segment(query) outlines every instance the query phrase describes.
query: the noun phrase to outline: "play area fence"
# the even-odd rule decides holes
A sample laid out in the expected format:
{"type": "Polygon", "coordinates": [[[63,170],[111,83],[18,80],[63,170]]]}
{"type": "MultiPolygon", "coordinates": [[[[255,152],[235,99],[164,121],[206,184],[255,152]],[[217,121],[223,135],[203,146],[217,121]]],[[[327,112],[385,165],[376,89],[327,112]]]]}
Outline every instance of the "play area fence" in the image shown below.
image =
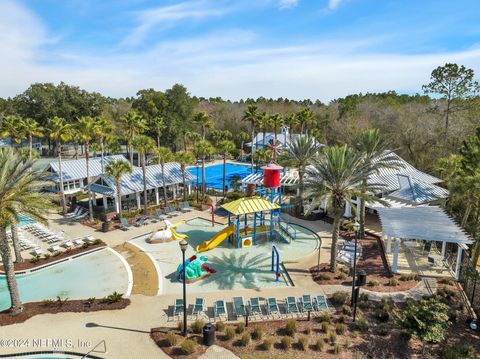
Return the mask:
{"type": "Polygon", "coordinates": [[[476,268],[475,264],[468,258],[465,258],[462,264],[461,269],[459,281],[467,297],[470,302],[473,309],[476,312],[477,316],[480,316],[480,272],[476,268]]]}

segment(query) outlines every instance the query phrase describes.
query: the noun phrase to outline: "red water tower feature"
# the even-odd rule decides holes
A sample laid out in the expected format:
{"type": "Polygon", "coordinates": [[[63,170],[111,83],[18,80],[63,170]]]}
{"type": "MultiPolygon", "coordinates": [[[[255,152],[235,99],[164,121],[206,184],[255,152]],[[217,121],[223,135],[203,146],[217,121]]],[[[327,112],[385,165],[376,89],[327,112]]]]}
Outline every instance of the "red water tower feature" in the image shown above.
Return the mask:
{"type": "Polygon", "coordinates": [[[280,166],[275,164],[269,164],[263,167],[262,167],[264,178],[264,184],[263,182],[264,187],[275,188],[279,188],[280,186],[280,171],[284,168],[280,166]]]}

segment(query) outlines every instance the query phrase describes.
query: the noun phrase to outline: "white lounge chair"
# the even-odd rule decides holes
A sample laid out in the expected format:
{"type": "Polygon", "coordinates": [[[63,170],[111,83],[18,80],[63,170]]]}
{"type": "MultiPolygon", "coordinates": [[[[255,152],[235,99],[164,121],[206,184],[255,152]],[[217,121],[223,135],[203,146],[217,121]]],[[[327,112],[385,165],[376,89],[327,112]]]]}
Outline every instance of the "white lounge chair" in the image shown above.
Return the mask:
{"type": "Polygon", "coordinates": [[[65,214],[66,219],[67,218],[71,218],[79,215],[82,210],[82,208],[78,206],[77,206],[74,211],[75,212],[65,214]]]}
{"type": "Polygon", "coordinates": [[[62,244],[61,242],[61,246],[65,247],[66,248],[70,248],[74,245],[73,244],[70,240],[65,240],[62,244]]]}
{"type": "Polygon", "coordinates": [[[58,245],[53,245],[49,247],[48,250],[53,253],[61,250],[60,246],[58,245]]]}
{"type": "Polygon", "coordinates": [[[34,248],[31,253],[32,255],[37,256],[41,256],[39,255],[43,254],[43,250],[39,247],[35,248],[34,248]]]}

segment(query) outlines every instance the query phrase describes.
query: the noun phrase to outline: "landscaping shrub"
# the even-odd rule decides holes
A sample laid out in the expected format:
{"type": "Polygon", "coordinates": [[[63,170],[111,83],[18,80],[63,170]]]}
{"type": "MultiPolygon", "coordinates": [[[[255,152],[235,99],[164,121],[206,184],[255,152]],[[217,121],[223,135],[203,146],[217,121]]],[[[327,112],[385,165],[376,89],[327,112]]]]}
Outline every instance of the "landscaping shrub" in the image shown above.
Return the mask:
{"type": "Polygon", "coordinates": [[[348,297],[348,293],[347,292],[339,291],[333,293],[330,299],[330,302],[335,306],[341,306],[346,303],[348,297]]]}
{"type": "Polygon", "coordinates": [[[230,340],[234,338],[235,336],[235,328],[231,326],[227,326],[225,330],[225,338],[228,340],[230,340]]]}
{"type": "Polygon", "coordinates": [[[369,325],[367,321],[363,319],[359,319],[354,322],[354,329],[359,331],[362,332],[367,332],[369,328],[369,325]]]}
{"type": "Polygon", "coordinates": [[[343,323],[339,323],[337,324],[335,329],[337,334],[340,335],[344,335],[347,330],[347,326],[343,323]]]}
{"type": "Polygon", "coordinates": [[[451,301],[454,297],[455,299],[456,292],[453,290],[447,287],[442,287],[437,290],[437,295],[447,300],[447,301],[451,301]]]}
{"type": "Polygon", "coordinates": [[[309,335],[311,333],[311,329],[312,328],[309,327],[305,328],[304,333],[304,334],[309,335]]]}
{"type": "Polygon", "coordinates": [[[92,298],[88,298],[86,301],[86,302],[89,306],[93,305],[96,301],[96,298],[94,297],[90,297],[92,298]]]}
{"type": "Polygon", "coordinates": [[[396,278],[392,278],[388,280],[387,283],[388,286],[398,286],[400,284],[398,280],[396,278]]]}
{"type": "Polygon", "coordinates": [[[294,336],[297,330],[296,325],[296,321],[293,319],[289,319],[285,327],[285,334],[292,337],[294,336]]]}
{"type": "Polygon", "coordinates": [[[405,330],[401,330],[399,334],[399,338],[402,342],[406,342],[410,341],[410,340],[412,336],[410,333],[405,330]]]}
{"type": "Polygon", "coordinates": [[[88,248],[90,244],[88,243],[83,243],[81,247],[84,249],[87,249],[88,248]]]}
{"type": "Polygon", "coordinates": [[[95,239],[93,242],[94,245],[97,245],[102,244],[102,240],[100,239],[95,239]]]}
{"type": "Polygon", "coordinates": [[[250,342],[250,338],[251,340],[250,334],[248,332],[244,332],[241,337],[240,340],[240,344],[243,346],[247,346],[250,342]]]}
{"type": "Polygon", "coordinates": [[[167,335],[166,337],[166,341],[169,347],[175,346],[177,342],[177,335],[173,332],[170,331],[167,335]]]}
{"type": "Polygon", "coordinates": [[[401,274],[399,278],[400,281],[406,281],[415,280],[416,276],[414,273],[409,273],[411,274],[401,274]]]}
{"type": "Polygon", "coordinates": [[[367,282],[367,286],[371,287],[375,287],[380,285],[380,283],[378,281],[374,280],[370,280],[367,282]]]}
{"type": "Polygon", "coordinates": [[[267,351],[269,351],[271,348],[273,343],[271,339],[267,338],[262,342],[262,344],[260,346],[261,349],[267,351]]]}
{"type": "Polygon", "coordinates": [[[287,350],[291,348],[292,344],[291,342],[291,338],[288,336],[283,336],[281,340],[281,345],[284,350],[287,350]]]}
{"type": "Polygon", "coordinates": [[[236,329],[236,333],[241,334],[244,332],[245,328],[245,323],[241,322],[239,322],[238,324],[237,322],[236,329]]]}
{"type": "Polygon", "coordinates": [[[315,350],[319,351],[323,351],[323,350],[325,343],[323,339],[322,338],[318,338],[320,339],[317,339],[314,348],[315,346],[315,350]]]}
{"type": "Polygon", "coordinates": [[[43,305],[46,306],[51,306],[56,302],[52,299],[44,299],[42,302],[43,305]]]}
{"type": "MultiPolygon", "coordinates": [[[[342,314],[343,315],[339,315],[337,318],[337,322],[341,323],[345,323],[346,321],[347,316],[346,318],[346,316],[342,314]]],[[[358,310],[357,308],[357,312],[358,314],[358,310]]]]}
{"type": "Polygon", "coordinates": [[[196,342],[190,339],[187,339],[183,341],[181,345],[181,350],[184,355],[189,355],[194,353],[196,349],[196,342]]]}
{"type": "Polygon", "coordinates": [[[318,318],[319,322],[323,322],[330,323],[331,321],[331,317],[330,313],[326,312],[321,312],[318,318]]]}
{"type": "Polygon", "coordinates": [[[342,352],[343,348],[344,347],[340,344],[336,343],[334,346],[333,350],[334,354],[338,355],[339,354],[342,352]]]}
{"type": "Polygon", "coordinates": [[[377,330],[377,334],[381,336],[385,336],[389,334],[390,329],[389,325],[385,323],[382,323],[378,325],[377,330]]]}
{"type": "Polygon", "coordinates": [[[383,322],[387,322],[390,318],[390,314],[383,308],[379,308],[374,312],[374,316],[378,321],[383,322]]]}
{"type": "Polygon", "coordinates": [[[206,324],[204,320],[198,319],[194,321],[190,326],[191,331],[196,334],[201,334],[204,326],[206,324]]]}
{"type": "Polygon", "coordinates": [[[348,267],[344,266],[339,266],[338,268],[340,272],[341,272],[348,275],[350,273],[350,269],[348,267]]]}
{"type": "Polygon", "coordinates": [[[343,305],[342,308],[342,313],[346,315],[352,315],[352,308],[348,305],[343,305]]]}
{"type": "Polygon", "coordinates": [[[40,261],[40,257],[37,255],[38,256],[33,256],[30,260],[31,263],[36,263],[40,261]]]}
{"type": "Polygon", "coordinates": [[[48,259],[52,256],[48,253],[45,253],[44,256],[45,259],[48,259]]]}
{"type": "Polygon", "coordinates": [[[473,359],[475,356],[475,350],[472,346],[465,344],[456,344],[449,346],[445,347],[443,351],[442,352],[442,356],[440,356],[444,359],[473,359]]]}
{"type": "Polygon", "coordinates": [[[444,278],[440,278],[438,282],[442,284],[448,285],[452,285],[454,283],[454,279],[450,277],[446,277],[444,278]]]}
{"type": "Polygon", "coordinates": [[[382,298],[380,303],[381,307],[382,308],[386,311],[390,312],[393,308],[394,307],[394,303],[392,299],[390,298],[382,298]]]}
{"type": "Polygon", "coordinates": [[[263,334],[263,328],[259,326],[255,327],[251,334],[252,339],[256,340],[260,340],[262,338],[263,334]]]}
{"type": "Polygon", "coordinates": [[[317,277],[317,279],[322,281],[326,281],[330,279],[330,276],[324,273],[320,273],[317,277]]]}
{"type": "Polygon", "coordinates": [[[225,326],[226,326],[224,322],[220,321],[216,322],[215,325],[216,331],[223,332],[225,330],[225,326]]]}
{"type": "Polygon", "coordinates": [[[335,279],[342,280],[346,280],[348,276],[346,275],[348,274],[343,273],[339,273],[335,278],[335,279]]]}
{"type": "Polygon", "coordinates": [[[177,322],[177,328],[179,331],[183,331],[183,320],[181,320],[177,322]]]}
{"type": "Polygon", "coordinates": [[[115,291],[113,293],[109,295],[104,298],[104,301],[110,304],[113,303],[119,302],[123,297],[123,294],[115,291]]]}
{"type": "Polygon", "coordinates": [[[308,341],[309,341],[307,337],[306,336],[302,336],[298,339],[298,343],[297,344],[299,349],[303,351],[307,350],[308,346],[308,341]]]}
{"type": "Polygon", "coordinates": [[[321,324],[321,328],[322,332],[327,333],[330,329],[330,323],[328,322],[322,322],[321,324]]]}
{"type": "Polygon", "coordinates": [[[335,344],[337,339],[337,335],[335,331],[334,330],[330,330],[328,333],[328,337],[329,341],[331,344],[335,344]]]}
{"type": "Polygon", "coordinates": [[[61,253],[60,251],[54,251],[56,252],[52,253],[52,256],[55,257],[59,256],[61,253]]]}
{"type": "Polygon", "coordinates": [[[455,323],[457,320],[457,313],[455,309],[451,309],[450,311],[449,309],[448,315],[448,319],[451,323],[455,323]]]}

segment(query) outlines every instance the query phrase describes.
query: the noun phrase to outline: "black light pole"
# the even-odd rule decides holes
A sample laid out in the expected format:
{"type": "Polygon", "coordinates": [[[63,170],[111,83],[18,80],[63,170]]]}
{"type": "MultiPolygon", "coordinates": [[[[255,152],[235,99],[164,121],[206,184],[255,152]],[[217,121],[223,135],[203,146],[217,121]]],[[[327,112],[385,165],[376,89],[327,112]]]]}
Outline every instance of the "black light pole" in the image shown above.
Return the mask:
{"type": "Polygon", "coordinates": [[[198,162],[197,160],[196,167],[196,178],[197,176],[196,181],[196,201],[198,206],[199,196],[199,192],[198,188],[199,184],[198,175],[199,165],[198,167],[198,162]]]}
{"type": "Polygon", "coordinates": [[[355,233],[354,258],[353,261],[352,286],[351,305],[353,307],[356,301],[355,300],[355,292],[356,272],[356,263],[357,251],[358,235],[358,231],[360,226],[356,219],[353,225],[355,233]]]}
{"type": "Polygon", "coordinates": [[[188,243],[185,239],[181,240],[179,244],[182,252],[183,274],[183,311],[184,317],[183,324],[183,336],[187,338],[187,313],[186,292],[186,279],[185,270],[186,272],[185,263],[185,253],[188,246],[188,243]]]}

